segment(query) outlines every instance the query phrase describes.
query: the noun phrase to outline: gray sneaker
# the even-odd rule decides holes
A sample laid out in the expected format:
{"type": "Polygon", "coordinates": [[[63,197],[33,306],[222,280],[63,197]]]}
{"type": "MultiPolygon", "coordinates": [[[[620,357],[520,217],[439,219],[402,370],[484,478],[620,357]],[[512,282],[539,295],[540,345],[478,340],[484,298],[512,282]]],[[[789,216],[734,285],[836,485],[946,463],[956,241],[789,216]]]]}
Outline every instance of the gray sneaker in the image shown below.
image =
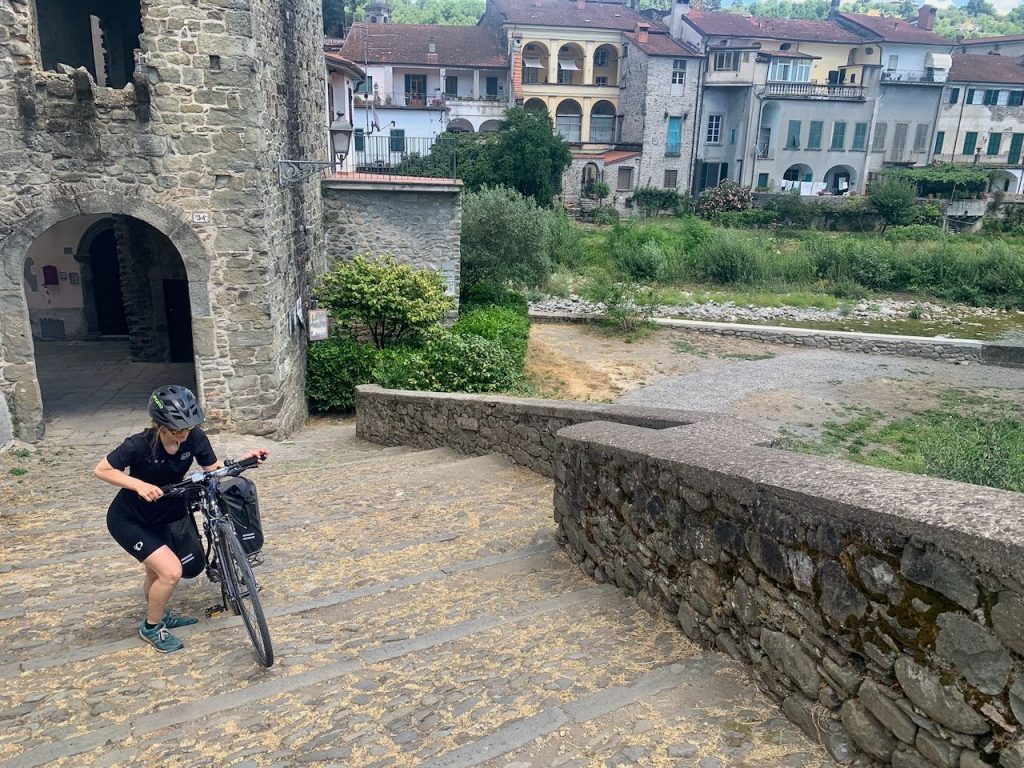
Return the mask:
{"type": "Polygon", "coordinates": [[[154,646],[160,653],[166,653],[179,650],[184,647],[182,642],[170,632],[162,622],[151,629],[146,627],[145,621],[140,625],[139,634],[142,639],[154,646]]]}

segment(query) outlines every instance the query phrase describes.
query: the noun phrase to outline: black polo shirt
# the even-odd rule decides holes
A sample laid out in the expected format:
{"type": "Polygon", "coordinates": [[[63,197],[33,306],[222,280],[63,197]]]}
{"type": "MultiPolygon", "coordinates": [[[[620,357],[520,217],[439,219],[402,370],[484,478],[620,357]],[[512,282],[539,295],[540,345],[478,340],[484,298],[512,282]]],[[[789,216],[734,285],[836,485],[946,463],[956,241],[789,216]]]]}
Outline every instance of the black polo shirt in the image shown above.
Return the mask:
{"type": "MultiPolygon", "coordinates": [[[[169,454],[153,428],[129,437],[106,457],[112,468],[128,472],[133,477],[156,486],[163,486],[182,481],[195,460],[201,467],[215,465],[217,459],[208,438],[200,428],[193,429],[175,454],[169,454]]],[[[181,497],[147,502],[134,491],[121,488],[111,505],[111,510],[126,514],[146,524],[162,524],[185,517],[187,511],[187,500],[181,497]]]]}

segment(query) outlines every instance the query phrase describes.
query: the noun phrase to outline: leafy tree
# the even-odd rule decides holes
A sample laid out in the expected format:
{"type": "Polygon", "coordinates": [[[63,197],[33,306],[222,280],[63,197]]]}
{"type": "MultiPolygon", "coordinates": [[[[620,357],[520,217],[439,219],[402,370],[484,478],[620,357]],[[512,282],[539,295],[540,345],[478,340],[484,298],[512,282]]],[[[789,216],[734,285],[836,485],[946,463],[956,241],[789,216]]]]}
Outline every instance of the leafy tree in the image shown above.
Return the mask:
{"type": "Polygon", "coordinates": [[[539,205],[549,207],[561,187],[562,175],[572,162],[569,146],[562,137],[554,133],[548,112],[529,112],[518,106],[507,111],[488,157],[493,168],[493,178],[496,183],[514,188],[524,195],[534,198],[539,205]]]}
{"type": "Polygon", "coordinates": [[[995,16],[996,12],[994,6],[986,0],[967,0],[964,6],[964,10],[971,16],[976,17],[982,15],[995,16]]]}
{"type": "Polygon", "coordinates": [[[476,25],[486,8],[483,0],[421,0],[421,2],[398,2],[393,4],[392,21],[396,23],[411,24],[456,25],[476,25]]]}
{"type": "Polygon", "coordinates": [[[908,224],[911,220],[916,190],[912,183],[895,175],[887,174],[869,184],[868,195],[869,202],[874,209],[884,220],[883,233],[886,226],[908,224]]]}
{"type": "Polygon", "coordinates": [[[464,296],[479,284],[533,286],[544,284],[551,271],[548,243],[549,237],[548,221],[533,199],[527,198],[514,189],[503,187],[485,187],[479,191],[466,193],[463,198],[461,241],[461,283],[464,296]]]}
{"type": "Polygon", "coordinates": [[[327,308],[336,324],[354,336],[365,328],[369,333],[376,347],[383,348],[414,337],[438,323],[445,313],[455,308],[455,300],[445,295],[442,275],[432,270],[418,270],[387,257],[373,261],[361,256],[349,262],[340,263],[324,276],[315,293],[317,300],[327,308]]]}

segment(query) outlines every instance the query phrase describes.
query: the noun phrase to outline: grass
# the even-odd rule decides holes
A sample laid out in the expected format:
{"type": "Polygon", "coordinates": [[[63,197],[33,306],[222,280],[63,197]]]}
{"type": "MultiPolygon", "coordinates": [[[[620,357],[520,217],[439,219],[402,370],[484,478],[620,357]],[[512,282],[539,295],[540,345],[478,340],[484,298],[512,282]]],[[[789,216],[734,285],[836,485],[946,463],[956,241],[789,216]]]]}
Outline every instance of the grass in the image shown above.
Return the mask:
{"type": "Polygon", "coordinates": [[[747,361],[754,361],[765,360],[774,358],[777,354],[770,352],[757,354],[751,353],[725,353],[718,356],[729,359],[735,359],[747,361]]]}
{"type": "Polygon", "coordinates": [[[862,464],[1020,492],[1024,492],[1024,409],[988,398],[952,391],[943,394],[941,408],[924,410],[898,420],[888,420],[881,412],[865,409],[850,411],[855,414],[850,420],[825,422],[821,438],[817,440],[788,439],[790,447],[798,451],[823,455],[837,455],[862,464]]]}
{"type": "Polygon", "coordinates": [[[21,467],[15,467],[10,469],[9,474],[15,476],[23,476],[28,474],[29,470],[21,467]]]}

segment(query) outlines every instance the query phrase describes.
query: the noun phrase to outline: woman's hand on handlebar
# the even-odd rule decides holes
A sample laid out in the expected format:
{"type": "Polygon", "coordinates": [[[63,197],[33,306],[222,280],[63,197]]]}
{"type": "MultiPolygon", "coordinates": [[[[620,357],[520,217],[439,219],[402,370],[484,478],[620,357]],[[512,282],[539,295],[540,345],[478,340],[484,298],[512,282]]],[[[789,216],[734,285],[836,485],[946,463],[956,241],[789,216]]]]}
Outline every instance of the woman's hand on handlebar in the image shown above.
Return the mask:
{"type": "Polygon", "coordinates": [[[260,448],[248,452],[238,457],[237,462],[241,463],[247,459],[256,458],[260,464],[267,460],[269,456],[269,451],[264,448],[260,448]]]}
{"type": "Polygon", "coordinates": [[[140,482],[138,487],[135,489],[137,494],[144,500],[148,502],[154,501],[164,495],[164,491],[158,486],[143,482],[140,482]]]}

